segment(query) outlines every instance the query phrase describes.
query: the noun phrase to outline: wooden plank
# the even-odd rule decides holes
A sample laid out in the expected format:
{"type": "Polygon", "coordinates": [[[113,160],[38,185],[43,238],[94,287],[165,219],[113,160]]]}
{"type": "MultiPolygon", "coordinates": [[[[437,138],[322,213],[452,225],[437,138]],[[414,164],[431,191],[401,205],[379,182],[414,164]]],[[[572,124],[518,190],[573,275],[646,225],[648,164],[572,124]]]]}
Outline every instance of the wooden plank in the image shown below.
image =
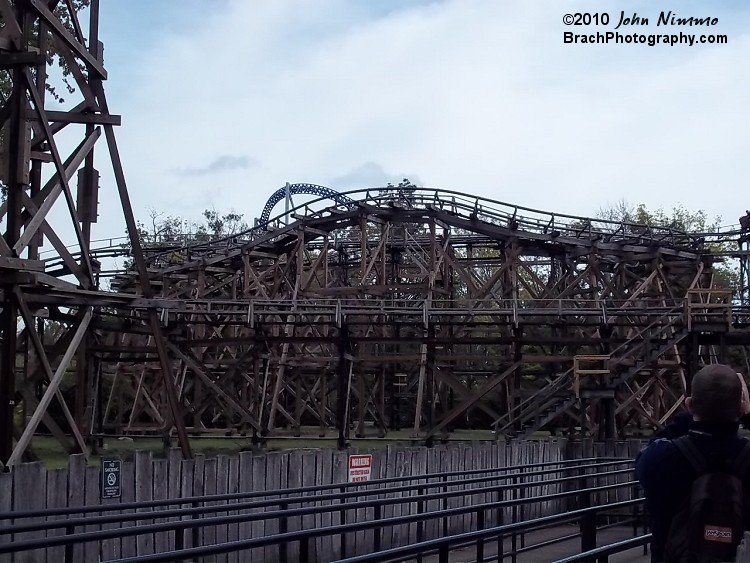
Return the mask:
{"type": "MultiPolygon", "coordinates": [[[[458,471],[463,464],[460,450],[457,446],[448,450],[450,462],[447,471],[458,471]]],[[[463,519],[461,515],[453,515],[448,518],[449,523],[448,528],[450,534],[460,533],[462,527],[463,519]]],[[[448,508],[455,508],[462,505],[462,500],[460,496],[455,496],[448,499],[448,508]]],[[[450,492],[460,490],[460,486],[454,484],[449,487],[450,492]]],[[[455,483],[458,478],[454,476],[449,476],[448,480],[455,483]]]]}
{"type": "MultiPolygon", "coordinates": [[[[380,478],[380,473],[383,462],[382,454],[382,448],[369,452],[372,456],[371,480],[376,480],[380,478]]],[[[381,530],[378,528],[365,532],[361,553],[371,553],[374,548],[375,534],[380,534],[381,530]]],[[[375,512],[374,508],[367,508],[365,512],[365,518],[369,521],[375,520],[375,512]]],[[[366,497],[371,500],[380,498],[380,495],[372,496],[366,497]]],[[[368,490],[373,490],[373,487],[369,487],[368,490]]]]}
{"type": "MultiPolygon", "coordinates": [[[[113,538],[109,539],[105,539],[101,543],[102,560],[106,561],[108,560],[121,558],[121,538],[113,538]]],[[[117,505],[121,503],[121,498],[111,498],[109,499],[101,499],[100,502],[103,505],[117,505]]],[[[101,526],[102,530],[117,529],[121,527],[121,525],[115,522],[108,524],[104,524],[101,526]]],[[[123,475],[121,473],[121,494],[124,493],[125,484],[123,479],[123,475]]],[[[114,511],[110,512],[105,513],[111,515],[119,514],[121,511],[114,511]]],[[[133,524],[125,524],[129,525],[133,524]]]]}
{"type": "MultiPolygon", "coordinates": [[[[409,455],[406,448],[398,448],[395,452],[395,476],[402,478],[409,474],[409,455]]],[[[398,546],[405,545],[408,540],[408,524],[400,524],[393,527],[393,545],[398,546]]],[[[393,516],[396,517],[408,514],[408,503],[400,502],[394,505],[393,516]]]]}
{"type": "MultiPolygon", "coordinates": [[[[239,473],[240,469],[239,460],[239,456],[235,456],[228,457],[228,487],[227,492],[230,494],[236,494],[239,490],[239,473]]],[[[239,540],[239,523],[228,525],[228,532],[227,540],[231,542],[239,540]]],[[[227,559],[229,563],[239,563],[239,556],[237,552],[228,553],[227,559]]],[[[235,510],[229,513],[236,516],[239,512],[235,510]]],[[[235,504],[239,501],[235,500],[230,502],[230,504],[235,504]]]]}
{"type": "MultiPolygon", "coordinates": [[[[488,468],[488,452],[489,444],[485,442],[472,443],[473,457],[473,469],[484,469],[488,468]]],[[[487,500],[486,494],[483,491],[473,495],[475,504],[484,504],[487,500]]],[[[471,476],[471,478],[489,478],[489,474],[483,472],[471,476]]],[[[475,512],[472,518],[472,530],[476,530],[478,523],[475,512]]],[[[482,485],[473,485],[473,487],[479,487],[480,491],[486,488],[489,481],[485,481],[482,485]]]]}
{"type": "MultiPolygon", "coordinates": [[[[13,489],[13,511],[30,511],[44,509],[46,504],[46,465],[40,461],[33,463],[25,463],[17,465],[14,470],[13,489]]],[[[44,560],[46,556],[45,550],[39,549],[15,553],[13,562],[24,563],[33,563],[44,560]]],[[[15,541],[31,541],[45,537],[45,530],[34,532],[28,532],[15,535],[15,541]]],[[[43,518],[27,518],[22,521],[27,524],[42,522],[43,518]]]]}
{"type": "MultiPolygon", "coordinates": [[[[216,493],[217,481],[217,462],[216,458],[207,457],[204,462],[204,495],[212,495],[216,493]]],[[[217,526],[208,526],[204,528],[204,545],[211,545],[216,543],[217,526]]],[[[217,502],[213,501],[206,504],[213,507],[217,502]]],[[[207,517],[211,517],[215,515],[211,513],[207,517]]]]}
{"type": "MultiPolygon", "coordinates": [[[[442,448],[440,446],[427,449],[427,474],[433,474],[439,472],[439,450],[442,448]]],[[[425,535],[425,539],[434,539],[437,535],[437,526],[438,520],[433,518],[425,521],[424,531],[425,535]]],[[[427,502],[425,507],[427,512],[433,512],[439,510],[440,504],[440,500],[436,499],[427,502]]],[[[440,489],[436,488],[427,489],[430,494],[434,493],[438,493],[440,489]]],[[[436,482],[436,478],[432,478],[429,482],[431,484],[436,482]]]]}
{"type": "MultiPolygon", "coordinates": [[[[320,452],[308,451],[304,451],[301,456],[302,482],[303,487],[313,486],[317,484],[317,456],[320,452]]],[[[302,517],[302,529],[314,529],[316,526],[316,515],[306,515],[302,517]]],[[[309,542],[308,551],[308,561],[318,561],[319,559],[316,554],[316,541],[309,542]]],[[[318,505],[318,502],[307,502],[304,506],[309,507],[318,505]]],[[[307,492],[304,496],[314,496],[307,492]]]]}
{"type": "MultiPolygon", "coordinates": [[[[266,469],[265,480],[265,491],[275,491],[283,488],[281,477],[282,467],[282,460],[283,454],[276,452],[268,452],[265,457],[265,465],[266,469]]],[[[279,518],[265,520],[265,535],[275,535],[279,533],[279,518]]],[[[279,549],[277,545],[272,545],[265,548],[264,556],[266,561],[279,561],[279,549]]],[[[274,510],[279,507],[270,507],[274,510]]]]}
{"type": "MultiPolygon", "coordinates": [[[[7,513],[13,511],[13,473],[0,471],[0,513],[7,513]]],[[[13,535],[0,535],[0,545],[8,544],[14,541],[13,535]]],[[[13,554],[0,554],[0,563],[12,563],[13,554]]],[[[11,520],[0,520],[0,526],[4,526],[13,524],[11,520]]]]}
{"type": "MultiPolygon", "coordinates": [[[[169,478],[169,461],[165,459],[155,459],[152,464],[153,478],[152,498],[155,500],[163,500],[168,498],[169,478]]],[[[173,544],[169,540],[169,532],[159,532],[154,534],[154,549],[156,553],[171,550],[173,544]]],[[[164,523],[168,520],[164,518],[158,518],[153,522],[158,523],[164,523]]],[[[155,512],[162,511],[171,507],[161,507],[155,508],[155,512]]]]}
{"type": "MultiPolygon", "coordinates": [[[[439,472],[444,473],[450,470],[451,460],[450,449],[446,447],[441,449],[439,452],[439,472]]],[[[447,516],[440,519],[438,526],[438,536],[442,537],[448,535],[450,519],[447,516]]],[[[449,507],[448,499],[444,497],[440,502],[440,510],[445,509],[449,507]]],[[[442,487],[438,490],[442,492],[450,491],[450,487],[442,487]]],[[[447,482],[448,477],[444,477],[440,480],[447,482]]]]}
{"type": "MultiPolygon", "coordinates": [[[[564,461],[564,456],[565,440],[557,439],[556,441],[555,456],[555,461],[564,461]]],[[[555,499],[551,506],[551,510],[556,513],[563,511],[563,499],[555,499]]],[[[557,483],[552,492],[555,493],[559,493],[563,492],[563,488],[562,483],[557,483]]],[[[561,466],[557,466],[562,469],[554,475],[558,478],[561,478],[565,476],[561,466]]]]}
{"type": "MultiPolygon", "coordinates": [[[[334,451],[332,458],[332,483],[337,484],[346,483],[348,478],[348,461],[347,452],[343,451],[334,451]]],[[[338,559],[342,558],[341,534],[338,534],[331,537],[332,550],[333,554],[332,559],[338,559]]],[[[337,510],[331,514],[333,525],[338,525],[342,523],[340,511],[337,510]]],[[[338,492],[340,489],[333,489],[332,492],[338,492]]],[[[340,504],[337,502],[332,502],[333,505],[340,504]]],[[[351,554],[348,550],[346,554],[351,554]]]]}
{"type": "MultiPolygon", "coordinates": [[[[205,487],[204,479],[205,455],[201,454],[196,454],[194,457],[193,476],[193,496],[200,496],[204,495],[205,487]]],[[[204,545],[204,530],[201,526],[193,529],[191,533],[191,545],[204,545]]],[[[202,516],[197,516],[196,519],[200,520],[202,516]]],[[[202,506],[202,503],[198,503],[198,506],[202,506]]]]}
{"type": "MultiPolygon", "coordinates": [[[[504,460],[505,444],[496,442],[492,444],[490,454],[490,465],[494,470],[504,466],[504,460]]],[[[502,509],[490,510],[491,515],[489,521],[495,526],[500,524],[502,509]]],[[[503,471],[496,471],[492,474],[498,477],[492,481],[492,486],[498,486],[506,482],[502,479],[503,471]]],[[[502,501],[503,496],[501,491],[496,491],[491,495],[491,500],[499,502],[502,501]]]]}
{"type": "MultiPolygon", "coordinates": [[[[68,507],[79,507],[85,505],[85,487],[86,457],[82,454],[69,455],[68,470],[68,507]]],[[[80,561],[84,560],[83,544],[75,544],[73,548],[73,561],[80,561]]],[[[70,517],[74,518],[83,514],[70,513],[70,517]]],[[[76,529],[79,533],[82,529],[76,529]]]]}
{"type": "MultiPolygon", "coordinates": [[[[288,453],[289,462],[288,469],[288,488],[296,488],[302,485],[303,472],[302,471],[302,451],[295,450],[288,453]]],[[[299,542],[292,542],[287,545],[288,558],[293,561],[299,559],[299,542]]],[[[302,529],[302,520],[300,516],[288,518],[288,532],[297,531],[302,529]]],[[[300,504],[290,505],[290,508],[299,507],[300,504]]]]}
{"type": "MultiPolygon", "coordinates": [[[[473,469],[472,447],[467,445],[459,445],[460,465],[460,470],[464,471],[473,469]]],[[[467,511],[460,517],[461,525],[461,531],[470,531],[473,527],[473,522],[476,520],[472,511],[467,511]]],[[[458,497],[462,500],[461,505],[465,507],[471,506],[474,502],[474,498],[472,492],[468,492],[462,497],[458,497]]],[[[468,491],[471,489],[471,485],[463,484],[459,487],[463,490],[468,491]]],[[[458,477],[463,482],[466,477],[458,477]]]]}
{"type": "MultiPolygon", "coordinates": [[[[140,502],[153,500],[153,477],[152,454],[150,451],[136,451],[135,456],[135,501],[140,502]]],[[[141,534],[136,537],[136,547],[138,556],[150,554],[154,553],[154,536],[152,532],[151,534],[141,534]]],[[[139,524],[143,525],[152,523],[152,520],[140,520],[139,524]]],[[[153,512],[150,508],[137,509],[137,512],[153,512]]]]}
{"type": "MultiPolygon", "coordinates": [[[[48,469],[46,473],[46,508],[67,508],[67,487],[68,473],[67,468],[60,468],[58,469],[48,469]]],[[[62,561],[64,558],[64,546],[46,548],[46,553],[47,561],[62,561]]],[[[46,535],[48,538],[61,536],[65,535],[65,528],[57,528],[55,529],[48,529],[46,535]]],[[[51,522],[68,518],[64,515],[47,517],[47,522],[51,522]]],[[[3,561],[2,556],[0,556],[0,561],[3,561]]],[[[3,510],[0,505],[0,512],[3,510]]],[[[0,489],[0,496],[2,492],[0,489]]]]}
{"type": "MultiPolygon", "coordinates": [[[[182,451],[178,448],[170,448],[167,454],[168,471],[167,484],[167,498],[172,499],[178,499],[181,495],[181,488],[182,484],[181,473],[182,451]]],[[[171,547],[167,548],[172,550],[175,543],[175,532],[172,531],[167,533],[167,545],[171,547]]],[[[164,508],[171,509],[178,508],[178,505],[171,505],[164,508]]],[[[179,520],[176,518],[170,518],[169,521],[174,521],[179,520]]]]}
{"type": "MultiPolygon", "coordinates": [[[[316,451],[316,467],[317,483],[322,485],[331,483],[332,456],[332,450],[328,449],[325,449],[316,451]],[[327,463],[327,472],[326,469],[326,461],[327,463]]],[[[319,537],[314,540],[315,546],[315,550],[318,560],[327,560],[330,552],[330,537],[319,537]]],[[[319,513],[314,516],[315,523],[315,527],[319,528],[330,525],[330,513],[319,513]]],[[[316,504],[321,507],[330,505],[330,501],[320,501],[316,504]]],[[[323,491],[324,495],[331,491],[323,491]]]]}
{"type": "Polygon", "coordinates": [[[0,256],[0,270],[12,270],[25,271],[44,272],[45,266],[44,261],[10,257],[6,256],[0,256]]]}
{"type": "MultiPolygon", "coordinates": [[[[225,455],[218,455],[217,460],[216,489],[216,494],[226,494],[228,490],[229,468],[229,458],[225,455]]],[[[216,543],[226,543],[228,535],[228,525],[216,526],[216,543]]],[[[227,554],[220,554],[216,556],[217,563],[227,563],[227,554]]],[[[228,515],[228,512],[220,512],[215,515],[220,516],[228,515]]],[[[221,501],[216,504],[228,505],[227,501],[221,501]]]]}
{"type": "MultiPolygon", "coordinates": [[[[253,491],[253,470],[254,458],[253,453],[248,451],[239,453],[239,490],[241,493],[253,491]]],[[[239,535],[240,539],[249,539],[253,537],[252,532],[252,526],[250,522],[242,521],[239,526],[239,535]]],[[[238,559],[243,562],[251,560],[251,550],[243,550],[238,553],[238,559]]],[[[243,509],[242,513],[247,514],[251,512],[243,509]]]]}
{"type": "MultiPolygon", "coordinates": [[[[265,482],[267,469],[265,456],[255,455],[253,459],[252,470],[252,490],[258,492],[265,490],[265,482]]],[[[256,538],[265,536],[265,522],[261,519],[257,519],[251,523],[252,537],[256,538]]],[[[251,561],[262,561],[265,553],[265,548],[256,548],[252,550],[251,561]]],[[[263,509],[255,509],[253,513],[263,512],[263,509]]],[[[261,500],[266,497],[259,497],[255,500],[261,500]]]]}
{"type": "MultiPolygon", "coordinates": [[[[122,463],[122,490],[121,503],[135,502],[135,466],[134,462],[128,461],[122,463]]],[[[135,557],[137,552],[136,540],[135,536],[122,537],[121,544],[121,555],[123,558],[130,557],[135,557]]],[[[122,513],[133,513],[135,510],[127,510],[122,513]]]]}
{"type": "MultiPolygon", "coordinates": [[[[100,468],[97,466],[87,466],[85,476],[85,506],[95,506],[100,504],[100,468]]],[[[100,546],[99,542],[86,542],[84,545],[84,551],[85,561],[96,561],[100,560],[100,546]]],[[[86,532],[93,532],[100,531],[101,525],[88,525],[84,528],[86,532]]]]}
{"type": "MultiPolygon", "coordinates": [[[[414,477],[427,474],[427,449],[423,447],[413,449],[412,454],[411,473],[414,477]]],[[[410,525],[410,537],[413,537],[415,542],[417,541],[417,522],[410,525]]],[[[420,508],[419,502],[412,502],[410,514],[417,514],[420,508]]],[[[418,488],[411,495],[418,499],[420,495],[418,488]]],[[[411,484],[424,484],[426,480],[419,480],[417,481],[412,481],[411,484]]],[[[426,510],[426,506],[421,506],[423,514],[426,510]]],[[[422,522],[423,532],[424,534],[425,521],[422,522]]],[[[425,494],[429,492],[427,489],[423,489],[425,494]]]]}
{"type": "MultiPolygon", "coordinates": [[[[179,497],[186,498],[193,496],[194,474],[194,465],[195,463],[193,459],[182,459],[180,462],[180,492],[179,497]]],[[[186,547],[195,547],[192,542],[193,534],[191,529],[186,529],[181,532],[183,539],[183,545],[186,547]]],[[[180,508],[190,508],[193,506],[191,502],[180,505],[180,508]]],[[[192,517],[182,517],[181,520],[192,520],[192,517]]]]}

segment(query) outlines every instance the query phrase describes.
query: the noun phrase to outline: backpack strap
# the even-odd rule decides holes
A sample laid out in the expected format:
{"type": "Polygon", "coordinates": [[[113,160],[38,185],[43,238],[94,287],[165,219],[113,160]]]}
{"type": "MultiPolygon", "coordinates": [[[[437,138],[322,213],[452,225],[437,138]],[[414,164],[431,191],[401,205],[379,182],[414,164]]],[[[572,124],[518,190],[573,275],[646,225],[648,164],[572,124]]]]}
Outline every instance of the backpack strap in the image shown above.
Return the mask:
{"type": "Polygon", "coordinates": [[[750,441],[746,440],[741,451],[732,463],[732,471],[743,480],[745,478],[750,470],[750,441]]]}
{"type": "MultiPolygon", "coordinates": [[[[705,471],[707,464],[705,457],[701,453],[691,439],[689,435],[685,435],[671,441],[682,454],[686,458],[698,475],[700,475],[705,471]]],[[[746,460],[750,464],[750,457],[746,460]]],[[[750,454],[750,450],[746,453],[750,456],[750,454]]],[[[745,453],[745,449],[743,449],[743,454],[745,453]]]]}

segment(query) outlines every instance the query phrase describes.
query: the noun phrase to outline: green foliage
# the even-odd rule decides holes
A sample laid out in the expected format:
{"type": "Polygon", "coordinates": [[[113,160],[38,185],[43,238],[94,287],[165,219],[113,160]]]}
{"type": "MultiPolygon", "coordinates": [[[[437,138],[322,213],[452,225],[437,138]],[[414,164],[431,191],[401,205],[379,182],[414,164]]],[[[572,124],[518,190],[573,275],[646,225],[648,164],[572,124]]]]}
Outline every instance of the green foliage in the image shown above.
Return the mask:
{"type": "Polygon", "coordinates": [[[214,209],[206,209],[202,214],[205,220],[205,224],[197,225],[195,237],[199,240],[212,240],[233,235],[248,229],[248,225],[243,219],[243,215],[232,211],[221,215],[214,209]]]}
{"type": "Polygon", "coordinates": [[[635,206],[621,200],[612,206],[601,208],[596,217],[607,220],[626,223],[637,226],[646,226],[667,228],[679,231],[703,233],[716,232],[720,225],[721,217],[716,217],[713,221],[709,221],[707,213],[703,210],[691,211],[681,204],[674,207],[670,213],[665,212],[663,208],[659,208],[653,211],[648,209],[646,205],[642,203],[635,206]]]}
{"type": "MultiPolygon", "coordinates": [[[[138,238],[143,248],[157,250],[168,247],[185,246],[196,243],[208,242],[240,233],[248,229],[247,223],[243,220],[244,215],[231,210],[227,213],[221,213],[213,209],[207,209],[202,212],[203,222],[199,223],[185,219],[180,216],[172,215],[150,209],[148,222],[137,221],[138,238]]],[[[126,270],[131,268],[133,264],[132,259],[128,259],[123,266],[126,270]]],[[[123,244],[123,248],[130,248],[130,242],[123,244]]]]}
{"type": "MultiPolygon", "coordinates": [[[[612,206],[601,208],[597,214],[599,218],[607,220],[632,224],[628,229],[635,232],[640,227],[661,227],[691,233],[718,233],[722,218],[718,216],[711,221],[704,210],[691,211],[681,204],[676,205],[669,214],[661,208],[651,211],[642,203],[635,206],[621,200],[612,206]]],[[[740,277],[737,267],[727,264],[721,254],[731,251],[731,244],[708,244],[706,249],[717,256],[713,266],[714,278],[714,285],[719,288],[730,289],[737,293],[740,286],[740,277]]]]}

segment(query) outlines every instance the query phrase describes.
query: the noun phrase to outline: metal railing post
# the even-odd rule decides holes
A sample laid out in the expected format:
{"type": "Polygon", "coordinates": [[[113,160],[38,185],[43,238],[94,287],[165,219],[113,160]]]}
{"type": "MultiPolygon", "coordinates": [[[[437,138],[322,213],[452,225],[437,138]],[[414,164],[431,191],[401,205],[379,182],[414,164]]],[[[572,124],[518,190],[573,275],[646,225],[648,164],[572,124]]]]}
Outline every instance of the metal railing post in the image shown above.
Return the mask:
{"type": "MultiPolygon", "coordinates": [[[[374,551],[376,552],[381,550],[381,545],[382,527],[379,527],[373,530],[374,534],[374,551]]],[[[376,504],[374,507],[374,518],[376,521],[381,519],[382,515],[381,514],[382,509],[380,504],[376,504]]]]}
{"type": "MultiPolygon", "coordinates": [[[[417,514],[423,514],[425,510],[425,504],[423,498],[425,491],[424,487],[419,487],[417,491],[419,499],[417,503],[417,514]]],[[[416,533],[416,537],[417,543],[424,541],[424,519],[417,520],[416,533]]],[[[423,559],[421,552],[417,557],[417,563],[422,563],[423,559]]]]}
{"type": "MultiPolygon", "coordinates": [[[[448,481],[447,475],[443,475],[443,484],[442,488],[443,496],[441,499],[441,511],[447,510],[447,499],[446,497],[448,489],[447,481],[448,481]]],[[[443,531],[442,536],[444,537],[448,535],[448,517],[444,515],[442,518],[442,523],[443,531]]]]}
{"type": "MultiPolygon", "coordinates": [[[[504,536],[501,531],[497,536],[497,547],[498,561],[502,563],[503,559],[504,545],[504,536]]],[[[504,523],[504,518],[505,508],[501,506],[497,508],[496,521],[496,526],[502,526],[504,523]]],[[[498,490],[498,502],[505,502],[505,490],[498,490]]]]}
{"type": "MultiPolygon", "coordinates": [[[[342,559],[346,557],[347,550],[346,549],[346,533],[342,531],[340,535],[341,551],[341,557],[342,559]]],[[[340,524],[344,527],[347,523],[346,511],[343,507],[340,511],[340,524]]],[[[340,506],[345,506],[345,502],[344,498],[340,498],[340,506]]],[[[346,491],[346,487],[340,487],[340,491],[343,495],[346,491]]]]}
{"type": "MultiPolygon", "coordinates": [[[[65,545],[65,549],[64,562],[67,563],[73,563],[73,559],[74,543],[70,543],[65,545]]],[[[74,534],[74,526],[66,526],[65,530],[66,536],[74,534]]]]}
{"type": "MultiPolygon", "coordinates": [[[[512,563],[517,563],[517,535],[516,531],[513,531],[511,539],[512,559],[512,563]]],[[[518,498],[518,476],[517,474],[513,476],[512,483],[512,499],[517,502],[518,498]]],[[[512,510],[512,522],[518,522],[518,504],[514,502],[512,510]]]]}
{"type": "Polygon", "coordinates": [[[309,559],[309,537],[305,536],[299,539],[299,563],[308,563],[309,559]]]}
{"type": "MultiPolygon", "coordinates": [[[[581,551],[584,552],[596,548],[596,512],[593,510],[589,510],[581,516],[579,523],[579,527],[581,534],[581,551]]],[[[583,468],[581,477],[579,481],[579,508],[590,508],[592,504],[591,492],[586,490],[588,486],[588,480],[585,474],[585,470],[583,468]]]]}
{"type": "Polygon", "coordinates": [[[447,543],[440,545],[439,552],[439,563],[450,563],[450,547],[447,543]]]}
{"type": "MultiPolygon", "coordinates": [[[[476,552],[477,562],[484,562],[484,545],[485,543],[484,538],[479,538],[477,544],[476,552]]],[[[485,525],[485,513],[484,509],[477,509],[477,530],[484,529],[485,525]]]]}
{"type": "MultiPolygon", "coordinates": [[[[523,474],[523,469],[519,467],[520,480],[520,484],[518,492],[518,497],[522,500],[526,498],[525,491],[523,474]]],[[[522,522],[525,518],[525,504],[521,503],[519,507],[520,519],[522,522]]],[[[522,529],[520,536],[520,540],[521,548],[524,548],[526,544],[525,541],[526,533],[522,529]]]]}
{"type": "MultiPolygon", "coordinates": [[[[287,542],[279,542],[279,563],[288,563],[288,557],[287,542]]],[[[285,514],[279,517],[279,533],[282,534],[286,533],[288,530],[288,518],[285,514]]],[[[287,510],[289,504],[285,502],[279,502],[279,508],[283,511],[287,510]]]]}
{"type": "Polygon", "coordinates": [[[175,536],[174,543],[174,550],[176,551],[184,549],[184,539],[183,530],[180,528],[175,528],[174,532],[175,536]]]}

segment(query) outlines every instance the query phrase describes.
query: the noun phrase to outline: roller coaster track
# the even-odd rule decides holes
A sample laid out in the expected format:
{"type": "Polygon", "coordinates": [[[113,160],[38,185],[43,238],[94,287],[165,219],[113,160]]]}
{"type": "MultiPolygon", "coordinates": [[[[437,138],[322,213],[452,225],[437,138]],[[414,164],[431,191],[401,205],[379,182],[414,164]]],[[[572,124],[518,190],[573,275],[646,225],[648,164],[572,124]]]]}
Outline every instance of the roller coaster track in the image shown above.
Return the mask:
{"type": "MultiPolygon", "coordinates": [[[[490,225],[513,233],[518,237],[532,239],[545,243],[561,243],[606,249],[617,247],[627,250],[631,246],[660,247],[671,252],[709,253],[710,245],[735,244],[743,234],[741,230],[729,229],[712,232],[688,232],[657,226],[649,226],[543,211],[450,190],[428,188],[400,189],[391,187],[363,189],[338,192],[314,185],[315,189],[326,190],[325,195],[266,220],[268,214],[287,188],[277,190],[267,204],[257,226],[236,234],[204,241],[194,239],[180,250],[193,257],[207,259],[239,254],[244,250],[260,244],[268,244],[294,230],[296,222],[320,226],[328,222],[332,225],[345,218],[346,214],[355,215],[361,210],[369,209],[376,213],[383,213],[390,209],[405,214],[410,214],[416,219],[431,216],[448,222],[461,221],[468,229],[473,225],[490,225]],[[335,206],[323,205],[333,199],[335,206]]],[[[168,250],[149,252],[150,259],[158,261],[161,256],[173,254],[175,248],[172,242],[168,250]]],[[[308,188],[311,184],[292,184],[308,188]]],[[[731,253],[734,258],[739,255],[739,250],[731,253]]]]}
{"type": "Polygon", "coordinates": [[[291,184],[279,189],[269,197],[258,220],[259,224],[264,225],[268,223],[272,211],[275,205],[287,197],[295,195],[315,195],[323,198],[332,200],[337,203],[345,205],[353,202],[350,198],[330,188],[318,185],[306,183],[291,184]]]}

